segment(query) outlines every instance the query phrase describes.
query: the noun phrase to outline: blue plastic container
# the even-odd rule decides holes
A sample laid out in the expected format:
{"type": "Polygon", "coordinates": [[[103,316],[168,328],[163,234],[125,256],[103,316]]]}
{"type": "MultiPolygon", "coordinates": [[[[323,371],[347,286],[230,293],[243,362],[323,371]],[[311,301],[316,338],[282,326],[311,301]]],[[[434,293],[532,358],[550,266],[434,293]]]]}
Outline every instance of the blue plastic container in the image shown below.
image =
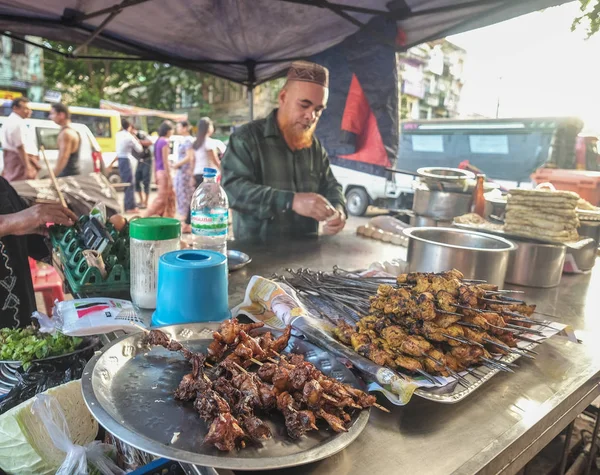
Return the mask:
{"type": "Polygon", "coordinates": [[[167,253],[161,256],[159,261],[157,293],[157,307],[152,319],[152,325],[156,326],[213,321],[221,321],[230,317],[228,302],[228,270],[226,257],[221,253],[205,250],[181,250],[167,253]]]}

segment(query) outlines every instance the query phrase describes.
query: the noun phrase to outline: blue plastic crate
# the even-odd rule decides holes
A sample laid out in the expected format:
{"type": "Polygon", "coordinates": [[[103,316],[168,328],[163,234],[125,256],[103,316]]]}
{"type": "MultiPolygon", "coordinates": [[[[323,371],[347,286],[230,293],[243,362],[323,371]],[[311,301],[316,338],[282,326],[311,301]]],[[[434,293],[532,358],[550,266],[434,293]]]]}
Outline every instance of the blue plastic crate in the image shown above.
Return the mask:
{"type": "Polygon", "coordinates": [[[181,467],[178,462],[164,458],[159,458],[148,464],[133,471],[128,475],[185,475],[185,473],[181,467]]]}

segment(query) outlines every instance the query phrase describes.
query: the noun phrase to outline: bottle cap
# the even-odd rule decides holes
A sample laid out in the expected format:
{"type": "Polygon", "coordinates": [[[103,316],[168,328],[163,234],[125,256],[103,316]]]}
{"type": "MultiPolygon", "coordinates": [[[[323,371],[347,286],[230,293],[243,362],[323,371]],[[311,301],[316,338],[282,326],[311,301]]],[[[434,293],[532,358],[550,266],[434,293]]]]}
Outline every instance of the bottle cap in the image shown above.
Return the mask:
{"type": "Polygon", "coordinates": [[[147,218],[139,218],[130,222],[130,237],[135,239],[144,240],[151,240],[156,241],[174,239],[180,237],[181,224],[179,220],[171,218],[155,217],[151,217],[147,218]]]}
{"type": "Polygon", "coordinates": [[[217,170],[213,168],[207,168],[204,168],[203,173],[205,177],[210,178],[215,177],[217,174],[217,170]]]}

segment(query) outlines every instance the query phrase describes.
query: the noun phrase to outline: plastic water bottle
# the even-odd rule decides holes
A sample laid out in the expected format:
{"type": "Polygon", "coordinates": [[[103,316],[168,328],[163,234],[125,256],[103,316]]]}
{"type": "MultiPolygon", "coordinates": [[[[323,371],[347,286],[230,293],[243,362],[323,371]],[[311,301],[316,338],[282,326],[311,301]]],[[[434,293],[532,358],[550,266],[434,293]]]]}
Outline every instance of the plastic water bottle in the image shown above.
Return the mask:
{"type": "Polygon", "coordinates": [[[191,218],[193,249],[217,251],[227,256],[228,210],[228,200],[225,191],[216,181],[217,170],[212,168],[204,168],[203,181],[194,192],[191,203],[191,218]]]}

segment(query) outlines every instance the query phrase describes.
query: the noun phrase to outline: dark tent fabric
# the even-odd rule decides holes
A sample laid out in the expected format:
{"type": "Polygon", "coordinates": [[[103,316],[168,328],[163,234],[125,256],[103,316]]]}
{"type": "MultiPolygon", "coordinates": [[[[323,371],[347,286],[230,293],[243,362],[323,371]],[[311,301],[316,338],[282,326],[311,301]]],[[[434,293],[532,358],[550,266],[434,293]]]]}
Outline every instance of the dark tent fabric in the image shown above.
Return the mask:
{"type": "Polygon", "coordinates": [[[374,25],[384,18],[392,21],[399,27],[395,45],[405,48],[425,41],[484,26],[536,10],[564,3],[556,0],[461,0],[339,0],[330,2],[322,0],[124,0],[120,3],[108,0],[0,0],[0,29],[17,37],[31,35],[78,44],[85,43],[94,34],[91,45],[206,72],[238,82],[252,85],[261,83],[281,73],[294,58],[306,58],[327,50],[360,31],[379,39],[383,37],[374,25]]]}
{"type": "Polygon", "coordinates": [[[383,19],[375,19],[372,26],[379,32],[376,38],[365,30],[351,36],[340,44],[310,59],[330,69],[330,92],[327,109],[319,121],[316,133],[326,149],[333,164],[342,166],[371,174],[386,175],[385,169],[392,166],[396,161],[398,142],[398,82],[394,43],[397,33],[395,22],[383,19]]]}

